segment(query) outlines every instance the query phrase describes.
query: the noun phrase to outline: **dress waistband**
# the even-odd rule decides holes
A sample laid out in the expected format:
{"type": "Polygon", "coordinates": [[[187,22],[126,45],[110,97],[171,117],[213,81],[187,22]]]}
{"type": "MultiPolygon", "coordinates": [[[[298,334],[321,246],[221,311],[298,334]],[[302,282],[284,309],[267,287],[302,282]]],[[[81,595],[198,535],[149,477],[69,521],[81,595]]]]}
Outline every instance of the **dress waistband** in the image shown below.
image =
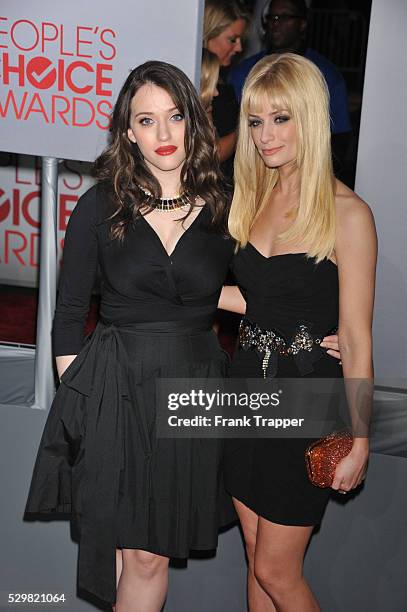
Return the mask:
{"type": "Polygon", "coordinates": [[[130,333],[138,333],[142,332],[155,333],[164,333],[180,335],[185,334],[189,334],[195,332],[209,331],[212,327],[213,323],[213,316],[205,316],[169,321],[136,322],[119,325],[100,319],[99,323],[104,327],[117,329],[119,332],[130,333]]]}
{"type": "MultiPolygon", "coordinates": [[[[312,324],[304,321],[298,322],[291,341],[287,340],[276,330],[272,329],[264,330],[247,318],[243,318],[240,323],[239,330],[239,343],[243,350],[254,348],[262,358],[262,369],[264,379],[268,375],[272,377],[277,375],[278,357],[293,357],[302,376],[313,371],[313,363],[321,357],[324,353],[319,345],[322,341],[325,334],[320,334],[316,335],[311,333],[312,324]]],[[[329,332],[331,334],[337,332],[337,327],[329,332]]]]}

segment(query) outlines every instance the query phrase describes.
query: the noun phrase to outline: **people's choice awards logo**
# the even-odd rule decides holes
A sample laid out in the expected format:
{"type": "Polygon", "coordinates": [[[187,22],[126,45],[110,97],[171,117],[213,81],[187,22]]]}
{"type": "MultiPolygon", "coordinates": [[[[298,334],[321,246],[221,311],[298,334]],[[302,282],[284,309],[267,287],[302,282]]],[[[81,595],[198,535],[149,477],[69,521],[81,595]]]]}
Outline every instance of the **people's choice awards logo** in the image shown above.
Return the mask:
{"type": "MultiPolygon", "coordinates": [[[[6,268],[14,270],[16,279],[20,274],[22,269],[36,269],[38,265],[38,249],[40,226],[40,166],[38,158],[22,158],[18,156],[7,168],[2,168],[0,194],[0,278],[5,277],[6,268]]],[[[78,198],[88,185],[90,179],[87,173],[82,174],[82,165],[77,162],[66,161],[61,165],[60,172],[57,207],[58,207],[58,251],[62,251],[65,232],[69,218],[77,202],[78,198]]]]}
{"type": "Polygon", "coordinates": [[[0,223],[7,218],[10,212],[11,207],[10,203],[10,199],[5,197],[5,193],[0,187],[0,223]]]}
{"type": "Polygon", "coordinates": [[[75,24],[66,25],[47,21],[36,22],[29,19],[10,20],[8,17],[0,16],[0,59],[1,63],[0,80],[0,118],[12,118],[21,121],[39,121],[45,124],[57,124],[82,128],[94,125],[104,131],[109,128],[112,93],[113,62],[117,54],[115,42],[116,34],[114,30],[106,27],[75,24]]]}

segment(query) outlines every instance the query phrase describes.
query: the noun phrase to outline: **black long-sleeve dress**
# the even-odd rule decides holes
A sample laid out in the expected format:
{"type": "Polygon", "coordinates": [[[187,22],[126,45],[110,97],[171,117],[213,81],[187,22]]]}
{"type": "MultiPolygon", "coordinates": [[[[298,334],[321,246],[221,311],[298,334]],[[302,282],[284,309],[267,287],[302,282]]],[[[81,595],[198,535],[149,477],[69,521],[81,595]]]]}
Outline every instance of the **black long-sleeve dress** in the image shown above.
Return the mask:
{"type": "Polygon", "coordinates": [[[186,557],[191,549],[212,549],[216,547],[218,527],[232,518],[232,504],[223,489],[221,473],[222,443],[216,440],[158,438],[155,434],[155,381],[157,377],[219,377],[225,375],[227,357],[221,349],[211,327],[219,296],[233,253],[233,242],[210,228],[211,214],[205,205],[179,240],[172,254],[168,255],[155,231],[141,216],[122,242],[109,239],[108,198],[100,185],[91,188],[79,201],[70,219],[66,234],[62,273],[54,325],[54,347],[56,355],[78,355],[64,373],[48,417],[39,449],[26,508],[28,514],[70,513],[80,533],[78,576],[79,587],[112,604],[116,597],[115,548],[137,548],[172,557],[186,557]],[[100,320],[94,333],[84,342],[84,325],[98,266],[101,273],[101,295],[100,320]]]}

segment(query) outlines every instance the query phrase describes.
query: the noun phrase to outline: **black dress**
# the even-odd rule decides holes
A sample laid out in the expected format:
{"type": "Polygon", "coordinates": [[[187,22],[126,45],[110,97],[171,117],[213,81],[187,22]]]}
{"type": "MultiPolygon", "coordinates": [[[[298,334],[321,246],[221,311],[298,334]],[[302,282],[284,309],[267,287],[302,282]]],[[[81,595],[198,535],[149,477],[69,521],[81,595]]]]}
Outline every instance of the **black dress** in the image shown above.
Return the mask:
{"type": "MultiPolygon", "coordinates": [[[[217,87],[218,91],[218,95],[213,98],[212,103],[212,108],[213,122],[218,136],[221,138],[230,134],[237,130],[239,113],[239,106],[232,86],[222,82],[218,82],[217,87]]],[[[221,168],[226,179],[230,181],[233,177],[234,153],[228,159],[221,163],[221,168]]]]}
{"type": "Polygon", "coordinates": [[[216,547],[218,527],[233,519],[231,500],[224,490],[221,473],[222,445],[218,440],[164,439],[155,437],[155,381],[157,377],[217,377],[226,375],[227,358],[211,328],[220,292],[233,252],[233,242],[210,228],[211,214],[205,205],[169,256],[155,232],[144,218],[139,218],[122,243],[110,240],[106,197],[101,186],[94,186],[80,199],[70,219],[65,240],[63,267],[54,325],[55,355],[78,355],[65,372],[51,408],[39,449],[26,508],[28,514],[70,513],[80,534],[78,576],[79,587],[110,603],[116,600],[115,548],[137,548],[172,557],[187,557],[191,549],[212,549],[216,547]],[[100,320],[94,333],[84,342],[83,329],[98,265],[101,271],[101,295],[100,320]]]}
{"type": "MultiPolygon", "coordinates": [[[[249,243],[246,248],[240,250],[235,257],[233,267],[236,278],[247,300],[246,318],[265,330],[273,330],[290,344],[301,323],[306,325],[313,335],[322,337],[338,326],[338,277],[336,265],[327,259],[318,264],[303,254],[285,254],[265,258],[249,243]]],[[[252,439],[230,439],[225,442],[225,476],[226,488],[231,494],[259,515],[277,524],[304,526],[312,526],[320,522],[330,495],[330,489],[321,489],[308,482],[304,453],[311,440],[304,438],[256,438],[252,439]]],[[[302,376],[335,378],[342,377],[342,369],[338,361],[316,344],[310,353],[302,350],[298,356],[281,356],[276,354],[271,356],[268,375],[291,378],[302,376]]],[[[252,347],[244,351],[240,346],[235,354],[230,373],[230,377],[259,378],[263,376],[261,356],[252,347]]]]}

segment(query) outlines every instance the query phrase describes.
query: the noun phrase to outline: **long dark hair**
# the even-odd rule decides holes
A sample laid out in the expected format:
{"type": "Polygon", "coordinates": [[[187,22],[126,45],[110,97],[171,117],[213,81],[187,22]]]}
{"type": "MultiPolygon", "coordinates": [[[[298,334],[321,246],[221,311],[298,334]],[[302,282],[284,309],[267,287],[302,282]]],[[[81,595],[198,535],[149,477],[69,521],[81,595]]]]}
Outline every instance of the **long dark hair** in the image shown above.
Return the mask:
{"type": "MultiPolygon", "coordinates": [[[[218,160],[214,130],[207,115],[200,102],[197,92],[185,73],[173,65],[159,61],[149,61],[132,70],[120,91],[112,116],[110,144],[94,163],[93,174],[107,187],[113,206],[111,233],[113,238],[123,239],[127,229],[135,220],[145,202],[145,196],[137,185],[141,185],[152,193],[154,197],[162,197],[161,188],[158,181],[149,170],[137,146],[130,141],[127,134],[130,122],[131,102],[137,91],[145,84],[153,84],[163,89],[169,94],[178,110],[183,114],[185,121],[185,144],[186,158],[181,171],[181,191],[202,198],[210,209],[212,216],[212,226],[221,229],[226,228],[226,212],[229,201],[229,196],[224,188],[218,160]]],[[[192,204],[185,218],[189,215],[193,208],[192,204]]]]}

